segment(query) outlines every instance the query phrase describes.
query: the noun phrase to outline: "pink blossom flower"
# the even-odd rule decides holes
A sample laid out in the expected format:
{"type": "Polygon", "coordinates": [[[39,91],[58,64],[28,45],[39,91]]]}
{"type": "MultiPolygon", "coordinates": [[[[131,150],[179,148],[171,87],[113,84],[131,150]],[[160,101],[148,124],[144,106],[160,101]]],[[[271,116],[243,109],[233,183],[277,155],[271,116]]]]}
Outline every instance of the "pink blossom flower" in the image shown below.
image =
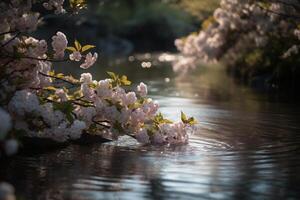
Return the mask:
{"type": "Polygon", "coordinates": [[[59,97],[61,102],[69,101],[68,100],[68,98],[66,92],[62,89],[57,89],[55,92],[55,94],[59,97]]]}
{"type": "Polygon", "coordinates": [[[97,52],[96,54],[95,52],[93,56],[91,53],[88,53],[86,56],[84,63],[80,65],[81,68],[86,69],[92,66],[97,60],[98,56],[97,52]]]}
{"type": "Polygon", "coordinates": [[[39,15],[39,13],[31,13],[29,14],[25,13],[18,19],[17,20],[16,25],[16,29],[17,29],[22,32],[28,31],[29,32],[35,31],[38,25],[39,15]]]}
{"type": "Polygon", "coordinates": [[[148,91],[147,90],[147,85],[142,82],[137,86],[137,91],[140,96],[145,97],[146,96],[148,91]]]}
{"type": "Polygon", "coordinates": [[[142,108],[144,112],[145,113],[150,117],[154,115],[155,115],[158,110],[159,106],[157,102],[152,100],[150,97],[149,99],[147,99],[145,103],[142,106],[142,108]]]}
{"type": "Polygon", "coordinates": [[[143,144],[146,144],[150,142],[149,137],[147,133],[147,130],[143,128],[141,128],[135,135],[137,141],[143,144]]]}
{"type": "Polygon", "coordinates": [[[136,94],[134,92],[130,92],[125,95],[124,94],[123,103],[126,107],[127,106],[133,104],[137,101],[136,94]]]}
{"type": "Polygon", "coordinates": [[[164,139],[163,135],[159,134],[161,133],[156,133],[152,138],[152,142],[155,144],[160,145],[165,143],[165,139],[164,139]]]}
{"type": "Polygon", "coordinates": [[[56,10],[55,9],[55,14],[62,14],[66,12],[64,8],[63,9],[64,0],[50,0],[47,2],[43,3],[44,8],[48,9],[46,10],[51,10],[55,8],[56,10]]]}
{"type": "Polygon", "coordinates": [[[74,61],[78,61],[77,62],[81,60],[82,56],[80,52],[78,51],[77,51],[73,52],[73,53],[69,55],[70,60],[74,61]]]}
{"type": "Polygon", "coordinates": [[[92,81],[92,75],[89,73],[84,73],[82,74],[81,75],[80,82],[88,84],[92,83],[93,79],[92,81]]]}
{"type": "Polygon", "coordinates": [[[52,37],[52,41],[53,40],[51,44],[52,44],[53,50],[55,51],[54,58],[63,58],[65,53],[65,50],[67,47],[68,42],[66,36],[61,32],[57,32],[55,36],[52,37]]]}

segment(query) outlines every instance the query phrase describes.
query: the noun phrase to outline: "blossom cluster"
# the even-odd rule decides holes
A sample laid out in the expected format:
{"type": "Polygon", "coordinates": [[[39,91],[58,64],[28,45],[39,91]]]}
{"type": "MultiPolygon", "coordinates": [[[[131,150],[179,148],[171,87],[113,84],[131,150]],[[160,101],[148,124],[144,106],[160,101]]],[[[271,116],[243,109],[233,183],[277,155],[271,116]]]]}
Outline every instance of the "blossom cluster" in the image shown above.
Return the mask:
{"type": "Polygon", "coordinates": [[[280,57],[285,58],[298,53],[300,34],[299,28],[297,25],[297,19],[299,19],[299,1],[295,0],[284,1],[271,1],[257,0],[253,1],[243,0],[221,0],[219,8],[214,11],[213,16],[209,17],[203,24],[202,29],[199,33],[194,33],[184,38],[178,39],[174,42],[177,48],[184,57],[175,62],[174,66],[175,70],[185,70],[192,67],[200,60],[212,62],[219,61],[222,57],[228,65],[234,65],[241,57],[258,49],[270,48],[268,45],[272,42],[284,38],[287,47],[280,47],[287,52],[282,52],[280,57]],[[288,42],[286,38],[289,38],[291,42],[288,42]]]}
{"type": "Polygon", "coordinates": [[[55,14],[62,14],[66,12],[63,6],[64,2],[64,0],[49,0],[48,2],[44,2],[43,5],[47,10],[51,10],[55,9],[55,14]]]}
{"type": "Polygon", "coordinates": [[[130,84],[125,76],[120,77],[110,71],[110,78],[98,82],[92,79],[92,75],[88,73],[81,74],[81,90],[84,97],[83,101],[88,101],[92,103],[93,107],[77,107],[75,110],[76,115],[84,121],[92,129],[100,129],[97,134],[101,134],[104,138],[116,139],[121,135],[129,135],[135,138],[141,143],[164,144],[169,144],[186,143],[188,139],[188,131],[190,127],[193,127],[195,121],[174,123],[164,118],[158,111],[159,106],[158,103],[147,97],[147,87],[144,83],[140,83],[136,88],[136,92],[128,91],[121,87],[123,83],[125,85],[130,84]],[[108,128],[103,129],[104,124],[108,125],[108,128]],[[99,122],[95,124],[91,122],[99,122]]]}
{"type": "MultiPolygon", "coordinates": [[[[125,75],[121,76],[108,71],[109,78],[99,81],[93,80],[90,73],[82,73],[79,79],[53,71],[52,66],[55,62],[71,61],[81,62],[80,67],[86,69],[95,64],[98,58],[98,54],[89,52],[96,46],[90,45],[81,45],[76,39],[72,46],[63,32],[57,32],[51,39],[50,45],[43,39],[38,39],[30,36],[30,33],[36,30],[41,20],[40,13],[32,12],[32,4],[38,2],[29,0],[25,2],[16,0],[10,3],[0,2],[0,29],[0,121],[0,154],[11,155],[17,151],[18,147],[17,140],[24,138],[45,138],[59,142],[65,142],[81,138],[83,134],[94,135],[112,140],[116,140],[119,136],[128,135],[145,144],[171,144],[186,143],[188,139],[188,133],[192,131],[196,122],[194,118],[188,118],[182,112],[182,121],[174,123],[164,118],[162,114],[158,112],[158,103],[147,97],[147,84],[141,83],[137,86],[135,91],[126,90],[131,83],[125,75]]],[[[50,0],[42,4],[48,10],[54,10],[55,14],[62,14],[67,11],[63,8],[64,0],[50,0]]],[[[77,11],[85,5],[71,1],[71,7],[77,11]]]]}

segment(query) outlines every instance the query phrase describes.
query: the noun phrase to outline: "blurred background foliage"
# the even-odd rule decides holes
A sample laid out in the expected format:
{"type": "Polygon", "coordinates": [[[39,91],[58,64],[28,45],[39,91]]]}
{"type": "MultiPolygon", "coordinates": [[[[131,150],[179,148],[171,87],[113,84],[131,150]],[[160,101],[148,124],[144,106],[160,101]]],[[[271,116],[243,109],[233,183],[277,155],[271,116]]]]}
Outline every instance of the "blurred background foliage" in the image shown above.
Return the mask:
{"type": "Polygon", "coordinates": [[[76,38],[83,42],[96,45],[101,52],[109,56],[115,55],[117,56],[128,55],[134,52],[172,51],[175,51],[174,39],[185,36],[200,29],[203,20],[212,14],[213,10],[218,6],[219,0],[127,0],[89,0],[87,9],[77,15],[74,15],[67,18],[62,17],[46,18],[46,25],[41,33],[50,36],[54,31],[61,30],[67,33],[70,38],[74,39],[76,38]],[[52,30],[55,26],[57,30],[52,30]]]}
{"type": "Polygon", "coordinates": [[[219,6],[220,0],[178,0],[177,2],[179,6],[180,7],[182,8],[187,12],[196,17],[202,21],[203,20],[208,16],[212,14],[217,7],[219,6]]]}
{"type": "MultiPolygon", "coordinates": [[[[214,10],[219,7],[220,0],[88,0],[88,8],[82,11],[77,15],[72,15],[68,17],[62,16],[50,16],[45,18],[45,23],[38,34],[49,38],[57,31],[61,31],[66,33],[70,42],[77,39],[83,44],[92,44],[96,46],[102,57],[125,57],[136,53],[159,52],[177,52],[174,42],[175,39],[182,38],[206,29],[212,24],[217,23],[213,16],[214,10]]],[[[299,57],[295,55],[285,60],[280,59],[283,49],[286,49],[294,43],[293,38],[288,39],[275,36],[271,34],[273,38],[266,48],[243,48],[239,53],[237,62],[232,64],[230,59],[226,60],[226,56],[222,59],[222,63],[226,66],[227,71],[242,82],[260,88],[274,88],[274,86],[282,85],[283,87],[298,88],[299,82],[297,78],[299,75],[299,57]]],[[[235,32],[231,37],[235,40],[235,32]]]]}

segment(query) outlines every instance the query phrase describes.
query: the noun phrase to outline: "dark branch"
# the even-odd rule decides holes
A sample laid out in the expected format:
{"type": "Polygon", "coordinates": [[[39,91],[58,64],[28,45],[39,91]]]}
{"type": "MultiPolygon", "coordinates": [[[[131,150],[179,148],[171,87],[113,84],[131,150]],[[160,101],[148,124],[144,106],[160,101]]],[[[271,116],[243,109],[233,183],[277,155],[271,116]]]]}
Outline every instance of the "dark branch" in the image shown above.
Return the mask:
{"type": "Polygon", "coordinates": [[[44,72],[39,72],[40,75],[51,78],[63,81],[63,82],[73,85],[77,85],[77,84],[62,78],[61,78],[47,74],[43,73],[44,72]]]}

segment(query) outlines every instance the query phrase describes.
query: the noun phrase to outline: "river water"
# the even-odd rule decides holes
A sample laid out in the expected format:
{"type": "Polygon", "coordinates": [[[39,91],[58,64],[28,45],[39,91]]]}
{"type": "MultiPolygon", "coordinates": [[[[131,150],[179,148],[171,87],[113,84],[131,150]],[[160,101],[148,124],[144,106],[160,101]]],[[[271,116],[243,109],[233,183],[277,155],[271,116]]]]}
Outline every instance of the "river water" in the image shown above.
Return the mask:
{"type": "MultiPolygon", "coordinates": [[[[118,142],[84,146],[74,145],[44,153],[21,154],[0,164],[0,179],[9,182],[15,186],[18,199],[39,200],[64,200],[151,199],[159,200],[190,199],[300,199],[300,104],[280,98],[276,95],[266,95],[237,84],[224,73],[224,69],[219,66],[200,66],[198,70],[186,76],[175,75],[167,64],[154,61],[151,68],[142,68],[140,64],[145,59],[152,60],[151,55],[147,54],[129,58],[131,62],[120,60],[113,62],[105,62],[105,66],[93,67],[90,71],[95,74],[95,78],[104,78],[106,70],[115,71],[126,74],[135,82],[143,81],[149,85],[150,94],[152,98],[158,100],[161,106],[161,111],[171,119],[179,119],[180,110],[196,117],[199,121],[199,131],[191,136],[189,144],[175,147],[149,147],[141,146],[129,138],[123,138],[118,142]]],[[[72,66],[62,70],[72,71],[72,66]]]]}

